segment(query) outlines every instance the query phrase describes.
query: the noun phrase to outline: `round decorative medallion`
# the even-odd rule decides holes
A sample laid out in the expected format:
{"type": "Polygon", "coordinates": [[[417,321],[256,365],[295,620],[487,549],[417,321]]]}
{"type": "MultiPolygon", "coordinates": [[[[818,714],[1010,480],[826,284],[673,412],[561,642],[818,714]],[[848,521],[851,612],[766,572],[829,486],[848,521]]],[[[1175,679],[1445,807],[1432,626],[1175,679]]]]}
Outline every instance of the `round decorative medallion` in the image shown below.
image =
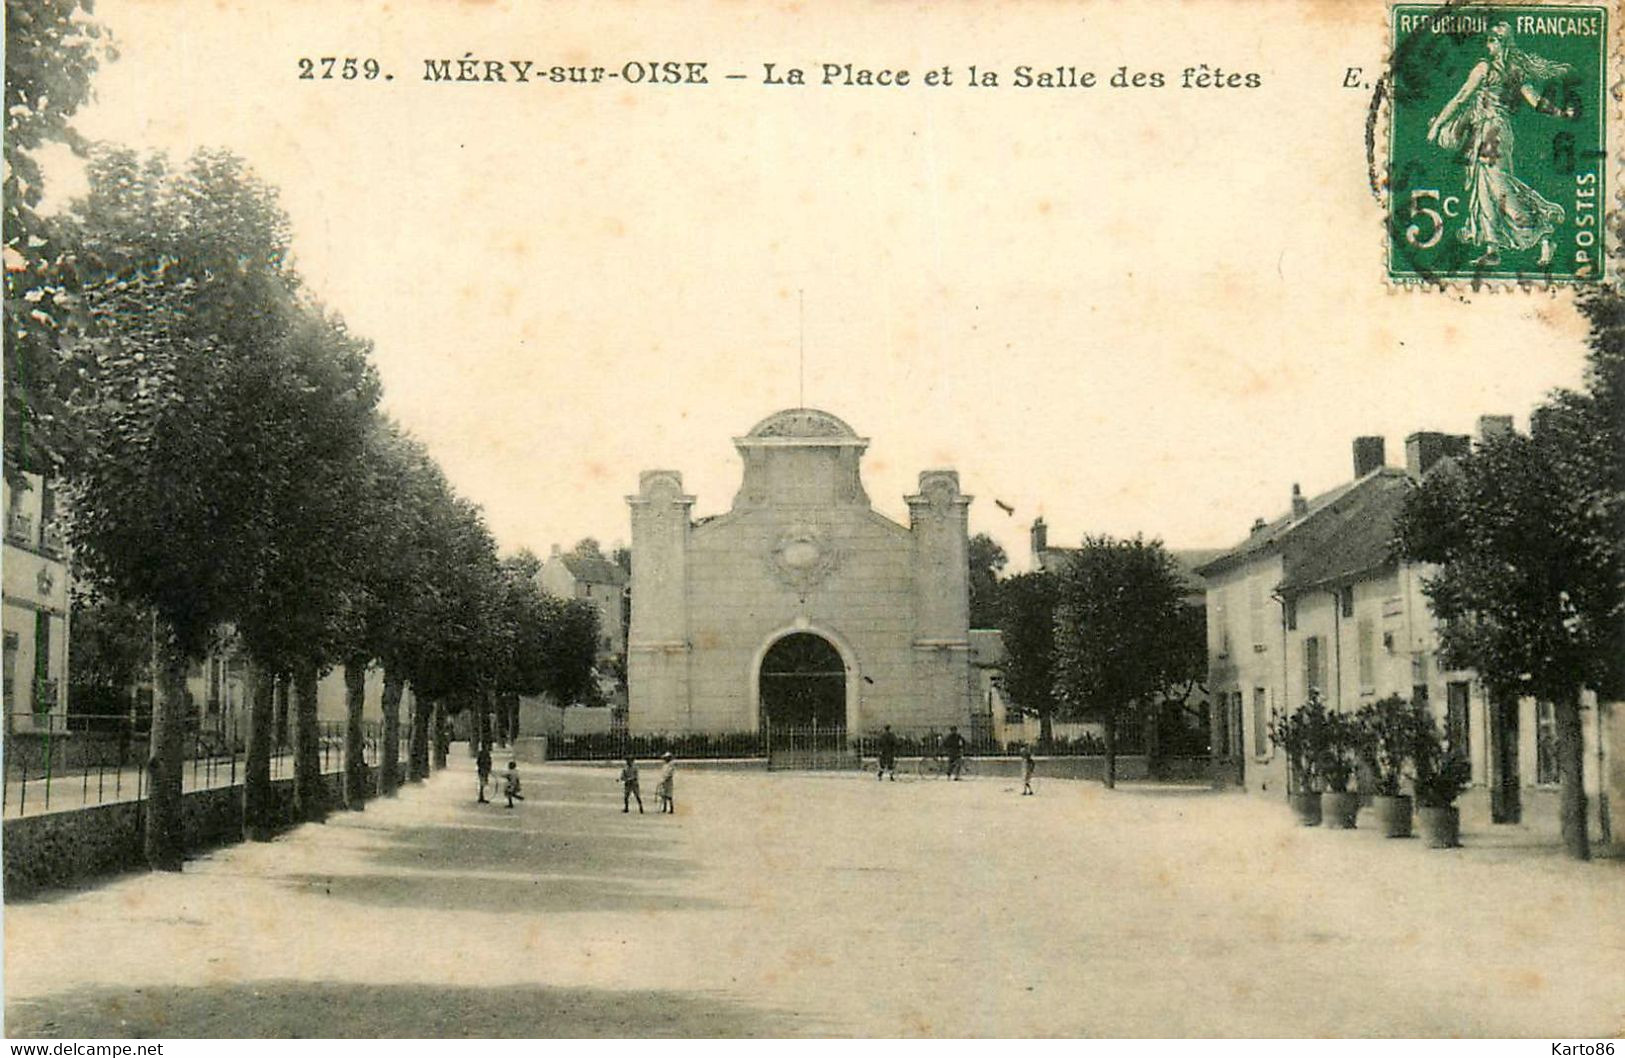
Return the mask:
{"type": "Polygon", "coordinates": [[[781,534],[770,553],[769,566],[777,578],[788,587],[803,593],[816,586],[829,576],[839,564],[839,553],[829,540],[826,532],[817,526],[796,526],[781,534]]]}

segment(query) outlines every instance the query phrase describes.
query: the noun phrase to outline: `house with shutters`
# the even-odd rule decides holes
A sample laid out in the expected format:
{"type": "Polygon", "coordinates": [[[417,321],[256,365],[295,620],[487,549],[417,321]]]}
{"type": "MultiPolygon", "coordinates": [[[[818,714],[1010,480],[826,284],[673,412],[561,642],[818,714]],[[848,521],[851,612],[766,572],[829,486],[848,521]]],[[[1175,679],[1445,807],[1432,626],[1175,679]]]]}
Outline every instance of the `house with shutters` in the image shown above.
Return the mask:
{"type": "MultiPolygon", "coordinates": [[[[1316,496],[1306,497],[1293,485],[1288,510],[1273,520],[1258,519],[1243,541],[1196,570],[1207,584],[1209,676],[1213,770],[1220,781],[1283,797],[1286,792],[1286,762],[1267,737],[1271,715],[1293,711],[1315,690],[1330,708],[1349,713],[1391,694],[1426,702],[1453,744],[1468,755],[1473,785],[1460,804],[1466,824],[1527,824],[1558,833],[1556,729],[1550,702],[1492,700],[1474,671],[1447,669],[1439,654],[1439,629],[1422,588],[1431,567],[1399,560],[1393,550],[1394,524],[1415,482],[1472,446],[1472,437],[1425,431],[1406,437],[1404,468],[1386,465],[1383,437],[1359,437],[1353,443],[1353,479],[1316,496]]],[[[1625,797],[1619,765],[1619,723],[1610,724],[1615,707],[1586,694],[1587,788],[1595,839],[1610,840],[1610,805],[1625,797]]],[[[1513,429],[1510,416],[1484,416],[1479,423],[1480,440],[1513,429]]]]}
{"type": "Polygon", "coordinates": [[[69,580],[64,539],[52,484],[37,474],[23,472],[4,481],[3,505],[5,514],[3,567],[4,699],[7,732],[62,731],[68,707],[69,609],[69,580]]]}

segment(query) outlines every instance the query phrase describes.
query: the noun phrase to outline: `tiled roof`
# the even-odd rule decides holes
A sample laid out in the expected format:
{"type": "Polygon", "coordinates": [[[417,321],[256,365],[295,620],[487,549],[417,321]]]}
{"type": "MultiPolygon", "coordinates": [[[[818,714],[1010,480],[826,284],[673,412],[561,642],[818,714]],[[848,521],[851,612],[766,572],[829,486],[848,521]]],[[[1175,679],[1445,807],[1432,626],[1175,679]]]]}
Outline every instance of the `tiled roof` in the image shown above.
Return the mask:
{"type": "Polygon", "coordinates": [[[594,558],[571,554],[565,554],[560,556],[567,569],[578,582],[594,584],[606,584],[620,586],[627,584],[627,574],[617,564],[602,558],[594,558]]]}
{"type": "MultiPolygon", "coordinates": [[[[1199,567],[1226,553],[1225,549],[1167,549],[1167,552],[1174,561],[1186,585],[1192,593],[1205,593],[1205,583],[1197,571],[1199,567]]],[[[1079,549],[1073,548],[1046,547],[1040,551],[1038,559],[1040,568],[1051,571],[1058,571],[1079,549]]]]}
{"type": "Polygon", "coordinates": [[[1211,577],[1267,553],[1285,553],[1283,589],[1300,589],[1377,568],[1389,562],[1393,523],[1410,488],[1410,478],[1400,468],[1382,467],[1369,474],[1307,500],[1307,512],[1296,517],[1289,512],[1249,535],[1246,540],[1197,568],[1198,575],[1211,577]]]}
{"type": "Polygon", "coordinates": [[[1308,546],[1287,553],[1281,590],[1293,592],[1345,581],[1388,565],[1393,559],[1394,524],[1410,491],[1410,479],[1401,473],[1373,477],[1367,486],[1350,492],[1345,500],[1327,508],[1308,546]]]}

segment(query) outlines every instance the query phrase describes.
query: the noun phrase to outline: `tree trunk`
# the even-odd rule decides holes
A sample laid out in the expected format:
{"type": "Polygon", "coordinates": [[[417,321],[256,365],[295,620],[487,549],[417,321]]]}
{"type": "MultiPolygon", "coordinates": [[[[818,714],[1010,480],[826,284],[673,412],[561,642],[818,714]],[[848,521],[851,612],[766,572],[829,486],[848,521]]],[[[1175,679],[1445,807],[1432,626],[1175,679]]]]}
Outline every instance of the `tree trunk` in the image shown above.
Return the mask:
{"type": "Polygon", "coordinates": [[[275,753],[285,752],[290,746],[290,715],[289,704],[290,680],[288,674],[284,673],[275,676],[274,719],[273,743],[275,753]]]}
{"type": "Polygon", "coordinates": [[[294,818],[300,821],[324,821],[326,812],[326,800],[321,768],[318,698],[318,675],[314,665],[302,663],[296,668],[292,682],[292,719],[294,750],[294,818]]]}
{"type": "Polygon", "coordinates": [[[430,766],[430,729],[431,715],[436,705],[420,695],[415,695],[410,734],[409,761],[409,779],[414,782],[420,782],[428,777],[430,766]]]}
{"type": "Polygon", "coordinates": [[[500,736],[503,743],[510,745],[517,739],[518,731],[518,711],[519,707],[518,696],[510,693],[500,696],[498,700],[498,712],[500,736]]]}
{"type": "Polygon", "coordinates": [[[488,749],[492,746],[492,711],[493,697],[490,691],[482,689],[476,693],[475,698],[477,729],[477,747],[488,749]]]}
{"type": "Polygon", "coordinates": [[[147,799],[144,817],[144,851],[149,865],[153,870],[181,871],[184,857],[182,786],[185,738],[190,717],[186,689],[189,660],[179,655],[169,643],[165,643],[158,676],[159,692],[153,706],[148,759],[146,766],[147,799]]]}
{"type": "Polygon", "coordinates": [[[381,770],[379,788],[379,796],[393,796],[400,783],[399,741],[400,737],[400,704],[403,694],[404,683],[401,678],[386,669],[381,704],[383,719],[383,745],[381,749],[381,770]]]}
{"type": "Polygon", "coordinates": [[[449,748],[449,735],[447,731],[448,721],[443,700],[436,700],[433,704],[433,729],[434,769],[441,770],[446,768],[449,748]]]}
{"type": "Polygon", "coordinates": [[[1116,717],[1115,712],[1109,712],[1105,714],[1103,727],[1104,739],[1104,761],[1103,782],[1105,787],[1109,789],[1115,788],[1116,774],[1116,717]]]}
{"type": "Polygon", "coordinates": [[[1583,763],[1584,745],[1582,717],[1577,694],[1572,693],[1564,699],[1554,703],[1560,783],[1561,829],[1567,852],[1573,858],[1587,861],[1590,857],[1586,796],[1583,783],[1583,763]]]}
{"type": "Polygon", "coordinates": [[[1051,749],[1053,742],[1053,709],[1045,708],[1040,713],[1040,733],[1039,738],[1040,748],[1046,752],[1051,749]]]}
{"type": "Polygon", "coordinates": [[[270,774],[272,743],[274,732],[274,707],[276,676],[250,659],[247,670],[249,703],[249,721],[244,774],[243,831],[246,838],[253,841],[269,841],[277,823],[270,774]]]}
{"type": "Polygon", "coordinates": [[[346,721],[344,745],[344,769],[343,790],[345,807],[352,811],[364,810],[367,795],[368,770],[364,757],[363,716],[365,700],[365,681],[368,662],[367,658],[351,658],[344,666],[344,679],[346,690],[346,721]]]}

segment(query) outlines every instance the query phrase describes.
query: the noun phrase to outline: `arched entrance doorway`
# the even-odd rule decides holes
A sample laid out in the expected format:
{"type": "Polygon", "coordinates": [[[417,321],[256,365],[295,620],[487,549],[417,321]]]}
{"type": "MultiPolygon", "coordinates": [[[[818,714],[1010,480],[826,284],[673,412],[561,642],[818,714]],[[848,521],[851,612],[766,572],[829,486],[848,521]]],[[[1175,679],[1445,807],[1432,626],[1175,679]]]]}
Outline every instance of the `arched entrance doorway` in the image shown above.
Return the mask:
{"type": "Polygon", "coordinates": [[[760,723],[774,728],[841,727],[845,723],[847,706],[846,667],[839,650],[827,638],[811,632],[794,632],[774,642],[762,659],[759,675],[760,723]]]}

